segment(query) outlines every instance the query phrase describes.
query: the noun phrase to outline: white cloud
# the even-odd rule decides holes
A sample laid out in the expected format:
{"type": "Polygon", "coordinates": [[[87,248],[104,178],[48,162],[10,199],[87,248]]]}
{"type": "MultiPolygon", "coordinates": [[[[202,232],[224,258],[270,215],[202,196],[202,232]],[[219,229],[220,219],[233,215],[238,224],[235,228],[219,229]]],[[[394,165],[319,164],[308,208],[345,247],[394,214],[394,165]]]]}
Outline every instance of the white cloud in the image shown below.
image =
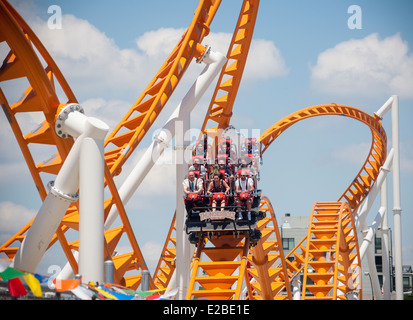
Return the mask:
{"type": "Polygon", "coordinates": [[[76,95],[81,94],[91,96],[103,95],[137,88],[136,82],[149,71],[147,57],[132,49],[120,49],[113,39],[108,38],[105,33],[99,30],[87,21],[71,15],[63,15],[62,20],[63,25],[62,29],[50,30],[45,21],[38,19],[33,28],[62,71],[76,95]]]}
{"type": "Polygon", "coordinates": [[[109,132],[111,132],[118,124],[133,104],[131,102],[120,100],[107,100],[103,98],[91,98],[81,102],[81,104],[84,109],[86,115],[98,118],[106,123],[110,128],[109,132]]]}
{"type": "MultiPolygon", "coordinates": [[[[40,19],[33,19],[33,28],[47,49],[52,55],[63,72],[75,93],[90,97],[97,96],[108,99],[110,94],[117,94],[126,92],[139,94],[151,79],[183,35],[184,29],[162,28],[146,32],[136,39],[136,48],[122,49],[116,45],[116,39],[111,39],[103,32],[98,29],[86,20],[68,14],[62,16],[62,29],[49,29],[46,22],[40,19]]],[[[261,39],[253,39],[244,78],[251,79],[267,79],[271,77],[283,76],[288,72],[281,54],[272,41],[261,39]]],[[[229,43],[232,35],[228,33],[211,33],[202,43],[212,45],[213,49],[226,54],[229,43]]]]}
{"type": "Polygon", "coordinates": [[[6,241],[23,227],[29,221],[35,216],[36,212],[25,207],[14,203],[9,201],[0,202],[0,243],[4,243],[6,241]]]}
{"type": "Polygon", "coordinates": [[[245,71],[247,78],[258,79],[266,79],[288,75],[289,71],[287,67],[279,49],[275,46],[274,42],[262,39],[252,40],[251,49],[246,66],[245,71]]]}
{"type": "Polygon", "coordinates": [[[137,47],[144,52],[150,57],[156,58],[168,56],[177,44],[186,29],[165,28],[161,28],[157,30],[151,31],[145,33],[136,40],[137,47]]]}
{"type": "Polygon", "coordinates": [[[319,91],[328,93],[339,94],[355,94],[367,96],[397,94],[406,98],[413,98],[413,92],[411,89],[413,86],[413,55],[409,52],[408,43],[402,40],[400,33],[388,37],[381,40],[378,34],[374,33],[362,39],[352,40],[342,42],[331,48],[319,54],[316,66],[310,66],[312,86],[319,91]]]}
{"type": "MultiPolygon", "coordinates": [[[[248,56],[247,61],[243,75],[243,79],[248,80],[268,79],[274,77],[278,77],[287,75],[289,71],[279,49],[275,46],[274,42],[263,39],[253,39],[251,43],[250,50],[248,56]]],[[[216,33],[212,32],[209,36],[205,38],[203,44],[209,44],[213,50],[226,54],[233,34],[220,32],[216,33]]]]}

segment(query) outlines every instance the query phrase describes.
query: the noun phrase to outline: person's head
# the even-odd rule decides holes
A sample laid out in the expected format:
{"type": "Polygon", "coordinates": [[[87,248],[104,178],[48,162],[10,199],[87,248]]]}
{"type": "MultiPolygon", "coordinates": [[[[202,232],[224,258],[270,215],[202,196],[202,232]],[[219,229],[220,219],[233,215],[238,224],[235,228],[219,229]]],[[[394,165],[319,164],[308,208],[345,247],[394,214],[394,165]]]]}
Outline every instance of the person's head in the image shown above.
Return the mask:
{"type": "Polygon", "coordinates": [[[252,141],[253,140],[249,139],[247,141],[247,147],[250,148],[252,147],[252,141]]]}
{"type": "Polygon", "coordinates": [[[196,168],[197,167],[200,165],[200,160],[197,156],[195,159],[194,157],[193,164],[196,168]]]}
{"type": "Polygon", "coordinates": [[[218,164],[221,170],[221,167],[223,170],[224,166],[225,168],[226,162],[224,158],[220,158],[218,161],[218,164]]]}
{"type": "Polygon", "coordinates": [[[245,170],[241,171],[240,178],[241,176],[241,180],[244,180],[242,181],[246,180],[246,179],[248,175],[247,171],[243,171],[245,170]]]}
{"type": "Polygon", "coordinates": [[[230,147],[229,142],[225,141],[226,142],[222,142],[221,145],[222,150],[225,151],[229,149],[230,147]]]}
{"type": "Polygon", "coordinates": [[[193,171],[189,171],[188,174],[188,179],[192,181],[193,181],[195,177],[195,173],[193,171]]]}
{"type": "Polygon", "coordinates": [[[216,184],[217,183],[220,181],[220,175],[216,173],[216,174],[213,175],[213,180],[216,184]]]}
{"type": "Polygon", "coordinates": [[[203,153],[204,149],[204,147],[202,143],[201,142],[197,144],[197,148],[198,152],[203,153]]]}
{"type": "Polygon", "coordinates": [[[247,166],[247,162],[245,158],[245,157],[241,159],[241,167],[246,167],[247,166]]]}

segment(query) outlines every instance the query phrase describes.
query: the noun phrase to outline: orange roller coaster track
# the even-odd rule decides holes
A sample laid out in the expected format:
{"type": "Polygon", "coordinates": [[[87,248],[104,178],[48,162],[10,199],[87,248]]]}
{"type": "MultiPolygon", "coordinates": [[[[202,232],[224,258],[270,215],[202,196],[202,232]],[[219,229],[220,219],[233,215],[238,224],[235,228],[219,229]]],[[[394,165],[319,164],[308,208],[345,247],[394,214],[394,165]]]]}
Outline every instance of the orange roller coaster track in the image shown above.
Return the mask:
{"type": "MultiPolygon", "coordinates": [[[[24,93],[22,99],[10,106],[3,92],[0,92],[1,103],[31,172],[42,201],[46,197],[47,192],[40,176],[41,172],[57,174],[73,143],[73,138],[59,139],[54,130],[54,122],[59,110],[69,103],[77,102],[70,88],[53,60],[31,29],[7,1],[3,0],[0,3],[1,26],[0,39],[8,44],[10,50],[0,70],[0,81],[5,81],[25,77],[31,85],[24,93]],[[15,117],[16,112],[26,113],[42,111],[46,119],[37,130],[24,136],[18,122],[15,117]],[[50,160],[36,164],[28,146],[35,143],[56,146],[58,151],[50,160]],[[60,85],[67,96],[68,100],[63,102],[59,101],[55,90],[54,77],[58,80],[60,85]],[[33,47],[35,47],[47,64],[45,69],[33,47]]],[[[193,59],[201,57],[205,49],[201,44],[202,40],[209,32],[209,26],[220,4],[219,0],[200,0],[192,21],[179,42],[145,90],[113,131],[105,141],[105,183],[113,197],[105,200],[105,218],[113,205],[117,206],[122,222],[122,226],[105,231],[105,257],[111,257],[122,235],[126,233],[133,249],[132,253],[114,257],[115,273],[115,281],[136,289],[140,283],[140,276],[123,277],[127,271],[147,268],[112,178],[119,174],[123,164],[136,148],[160,113],[193,59]]],[[[58,239],[74,271],[77,272],[77,263],[71,250],[78,250],[78,241],[68,242],[64,235],[69,229],[78,230],[78,203],[74,203],[69,208],[49,246],[53,245],[58,239]]],[[[0,251],[6,254],[11,261],[19,248],[15,243],[21,243],[32,222],[31,220],[27,225],[0,247],[0,251]]]]}
{"type": "Polygon", "coordinates": [[[308,235],[287,256],[287,262],[289,274],[294,277],[304,270],[304,283],[302,295],[302,299],[346,299],[346,294],[356,292],[361,298],[361,263],[358,250],[357,235],[353,219],[357,209],[366,198],[371,190],[386,159],[387,151],[387,138],[379,117],[370,115],[359,109],[345,105],[330,104],[309,107],[293,113],[277,122],[262,134],[260,140],[262,153],[289,127],[302,120],[317,116],[330,115],[343,116],[360,121],[370,128],[372,136],[372,141],[370,151],[361,169],[348,187],[335,203],[315,203],[311,213],[308,235]],[[311,297],[307,297],[307,289],[312,293],[311,297]],[[309,278],[316,284],[309,284],[309,278]],[[308,273],[310,266],[313,273],[308,273]]]}
{"type": "MultiPolygon", "coordinates": [[[[213,144],[216,143],[215,138],[217,138],[222,130],[228,127],[231,117],[236,95],[240,85],[252,38],[259,6],[259,0],[244,0],[241,6],[240,12],[226,56],[228,60],[222,69],[217,84],[201,129],[201,136],[207,134],[215,139],[213,144]]],[[[175,269],[174,259],[176,254],[176,238],[174,237],[176,228],[175,213],[162,253],[155,272],[155,278],[156,286],[161,289],[167,287],[175,269]]],[[[215,150],[214,146],[210,149],[215,150]]]]}
{"type": "Polygon", "coordinates": [[[192,271],[191,285],[187,297],[218,299],[240,299],[239,283],[243,278],[239,272],[244,272],[247,294],[246,299],[291,299],[290,282],[303,271],[303,280],[302,299],[333,300],[341,299],[346,300],[350,293],[362,298],[361,277],[361,265],[356,230],[353,217],[355,211],[368,195],[386,158],[386,135],[379,118],[354,107],[334,104],[309,107],[296,112],[280,120],[261,135],[260,140],[262,153],[287,129],[299,121],[313,117],[326,115],[345,116],[359,121],[369,126],[372,134],[372,144],[366,160],[356,177],[337,202],[326,203],[316,202],[311,212],[308,235],[285,258],[280,249],[281,242],[273,209],[268,199],[263,197],[261,206],[267,207],[271,215],[260,222],[264,225],[272,219],[272,226],[263,228],[263,237],[256,246],[250,249],[249,259],[250,267],[245,268],[243,263],[247,263],[245,258],[243,237],[232,239],[233,245],[212,242],[209,247],[205,247],[205,243],[203,238],[198,247],[192,271]],[[192,291],[196,282],[203,288],[203,283],[208,283],[208,291],[192,291]],[[203,252],[211,261],[205,263],[199,262],[203,252]],[[218,271],[223,268],[223,264],[231,266],[225,274],[218,271]],[[236,250],[233,255],[223,253],[232,249],[236,250]],[[204,271],[205,276],[199,276],[198,268],[204,271]],[[214,252],[213,259],[208,251],[214,252]],[[209,271],[203,270],[204,265],[209,271]],[[269,249],[276,250],[275,254],[269,249]]]}
{"type": "MultiPolygon", "coordinates": [[[[269,199],[263,195],[259,209],[268,215],[257,224],[262,236],[255,246],[250,246],[249,239],[242,234],[237,237],[224,236],[214,239],[200,239],[192,264],[192,273],[187,298],[230,299],[292,299],[290,284],[299,274],[304,273],[302,299],[346,299],[349,293],[362,294],[357,234],[354,223],[354,213],[371,191],[386,157],[387,138],[379,118],[354,107],[333,104],[309,107],[293,113],[277,122],[262,134],[259,140],[262,154],[288,128],[300,121],[313,117],[327,115],[344,116],[361,122],[370,128],[372,135],[372,144],[367,158],[359,172],[336,202],[316,202],[311,211],[308,235],[285,257],[283,252],[274,210],[269,199]],[[210,261],[201,261],[205,257],[210,261]]],[[[0,0],[0,41],[5,41],[11,50],[0,68],[0,82],[21,78],[26,78],[30,84],[20,100],[10,104],[4,93],[0,88],[0,102],[18,142],[42,200],[46,198],[47,192],[41,174],[57,175],[73,144],[72,137],[61,138],[55,133],[54,124],[59,111],[68,104],[78,102],[57,66],[31,29],[6,0],[0,0]],[[36,130],[25,135],[16,118],[17,113],[43,112],[44,119],[36,130]],[[47,145],[55,148],[55,154],[48,161],[36,162],[29,148],[30,144],[47,145]],[[55,91],[58,84],[66,96],[65,101],[60,101],[55,91]]],[[[124,164],[145,136],[169,99],[190,63],[201,56],[205,49],[201,44],[220,5],[220,0],[200,0],[192,21],[177,45],[148,85],[105,142],[105,184],[112,196],[105,200],[104,213],[106,218],[113,204],[117,207],[122,224],[105,232],[105,257],[113,260],[115,268],[114,282],[135,289],[140,285],[141,277],[136,272],[147,268],[113,179],[119,174],[124,164]],[[112,256],[121,238],[125,233],[134,252],[116,256],[112,256]],[[126,275],[131,270],[134,275],[126,275]]],[[[229,126],[235,100],[241,80],[253,34],[259,4],[259,0],[244,0],[227,55],[228,60],[223,68],[202,126],[202,133],[215,137],[229,126]]],[[[154,277],[150,282],[150,288],[166,289],[174,271],[176,254],[175,219],[174,215],[154,277]]],[[[59,241],[72,268],[76,273],[79,266],[71,251],[80,248],[77,240],[69,242],[64,235],[69,230],[79,230],[78,202],[71,205],[51,241],[49,247],[59,241]]],[[[8,260],[12,260],[31,225],[31,221],[10,239],[0,247],[0,252],[6,254],[8,260]]]]}

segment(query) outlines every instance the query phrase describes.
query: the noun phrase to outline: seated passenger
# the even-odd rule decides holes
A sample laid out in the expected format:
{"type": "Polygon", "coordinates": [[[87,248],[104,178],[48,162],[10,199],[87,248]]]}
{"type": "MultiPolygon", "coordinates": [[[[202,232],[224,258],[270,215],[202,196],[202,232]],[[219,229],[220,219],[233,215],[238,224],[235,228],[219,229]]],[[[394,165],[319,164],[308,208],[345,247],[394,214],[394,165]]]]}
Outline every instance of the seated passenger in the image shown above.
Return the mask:
{"type": "Polygon", "coordinates": [[[253,174],[254,174],[256,180],[258,179],[259,181],[259,174],[260,158],[260,154],[259,149],[256,143],[256,139],[252,138],[245,139],[245,142],[241,150],[241,152],[244,157],[248,157],[250,160],[250,167],[254,170],[253,174]]]}
{"type": "Polygon", "coordinates": [[[252,160],[247,156],[245,156],[241,158],[241,162],[240,165],[238,169],[238,174],[239,176],[242,171],[243,170],[247,170],[249,176],[255,176],[256,174],[256,168],[250,164],[252,160]]]}
{"type": "Polygon", "coordinates": [[[241,172],[240,178],[236,180],[235,185],[237,196],[235,200],[235,204],[237,205],[239,215],[238,219],[242,219],[241,212],[241,205],[246,205],[248,213],[248,220],[251,220],[251,208],[253,200],[252,195],[254,191],[254,184],[252,178],[247,178],[248,174],[246,170],[241,172]]]}
{"type": "Polygon", "coordinates": [[[183,182],[183,186],[185,195],[185,203],[186,209],[188,213],[192,208],[201,204],[202,204],[202,199],[201,195],[203,191],[203,180],[200,178],[195,177],[195,173],[193,171],[189,171],[188,176],[183,182]]]}
{"type": "Polygon", "coordinates": [[[232,164],[237,163],[238,159],[237,158],[237,154],[235,150],[235,148],[231,147],[230,140],[228,139],[224,139],[226,140],[222,140],[219,146],[218,151],[218,159],[220,155],[227,155],[228,158],[228,162],[232,164]]]}
{"type": "Polygon", "coordinates": [[[255,141],[255,139],[249,138],[247,139],[246,139],[244,144],[241,150],[241,152],[243,155],[250,154],[256,156],[260,155],[259,154],[259,151],[255,141]]]}
{"type": "Polygon", "coordinates": [[[205,166],[201,164],[200,158],[196,157],[193,159],[193,164],[189,167],[189,171],[196,171],[200,173],[201,177],[205,177],[206,169],[205,171],[205,166]]]}
{"type": "Polygon", "coordinates": [[[194,154],[197,155],[201,155],[205,157],[205,150],[203,142],[201,140],[197,142],[195,152],[194,154]]]}
{"type": "Polygon", "coordinates": [[[224,176],[220,177],[223,179],[227,179],[228,178],[230,180],[234,179],[234,177],[233,173],[231,169],[226,163],[225,159],[224,158],[220,158],[218,161],[218,168],[221,173],[224,173],[224,176]]]}
{"type": "Polygon", "coordinates": [[[204,164],[210,164],[211,162],[209,150],[209,146],[206,141],[207,140],[198,140],[197,142],[194,150],[193,153],[194,156],[198,156],[202,157],[204,164]]]}
{"type": "Polygon", "coordinates": [[[207,195],[212,195],[211,204],[214,212],[218,202],[219,202],[221,207],[221,211],[225,209],[223,208],[227,203],[228,198],[227,197],[228,193],[230,189],[228,185],[224,180],[220,178],[219,174],[214,174],[213,179],[209,185],[207,191],[207,195]]]}
{"type": "Polygon", "coordinates": [[[226,164],[225,158],[219,158],[218,163],[218,170],[217,170],[220,175],[220,178],[225,180],[230,187],[230,189],[233,193],[234,191],[234,176],[233,171],[232,171],[230,166],[226,164]]]}

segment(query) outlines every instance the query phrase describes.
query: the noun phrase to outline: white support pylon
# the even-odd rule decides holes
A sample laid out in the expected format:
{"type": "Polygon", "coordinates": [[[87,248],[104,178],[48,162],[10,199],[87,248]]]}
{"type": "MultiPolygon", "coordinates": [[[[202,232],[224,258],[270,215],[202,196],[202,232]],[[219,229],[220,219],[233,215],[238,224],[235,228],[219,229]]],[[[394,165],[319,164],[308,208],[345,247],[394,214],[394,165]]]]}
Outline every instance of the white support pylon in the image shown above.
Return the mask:
{"type": "Polygon", "coordinates": [[[79,176],[79,192],[80,196],[79,201],[79,274],[83,277],[82,281],[86,283],[93,282],[103,283],[104,279],[104,168],[105,164],[104,155],[104,140],[109,128],[104,126],[99,122],[88,120],[91,131],[88,136],[83,139],[80,153],[79,176]]]}
{"type": "MultiPolygon", "coordinates": [[[[62,139],[71,136],[76,138],[75,142],[70,151],[55,180],[49,183],[50,191],[38,212],[21,246],[12,262],[11,266],[17,269],[28,272],[35,272],[50,242],[71,202],[78,200],[79,180],[86,180],[93,180],[93,187],[85,186],[81,189],[85,195],[81,198],[88,198],[88,188],[95,188],[98,182],[102,193],[102,197],[92,196],[93,206],[102,218],[101,227],[96,222],[92,223],[87,232],[88,241],[90,241],[91,229],[96,230],[100,237],[103,241],[103,172],[103,166],[97,166],[98,162],[103,163],[103,141],[109,129],[105,123],[95,118],[85,116],[80,105],[76,104],[70,104],[63,108],[57,118],[55,125],[56,132],[62,139]],[[84,149],[90,148],[90,140],[99,145],[97,152],[93,151],[94,157],[92,165],[95,171],[100,171],[91,178],[89,169],[84,170],[80,179],[80,167],[79,160],[84,149]]],[[[103,275],[102,280],[94,279],[90,281],[103,281],[103,275]]],[[[88,208],[79,211],[87,212],[88,208]]],[[[103,242],[101,245],[103,254],[103,242]]],[[[89,251],[95,251],[96,247],[89,251]]],[[[103,258],[102,266],[103,271],[103,258]]]]}
{"type": "MultiPolygon", "coordinates": [[[[208,88],[219,73],[227,60],[225,56],[218,52],[214,52],[209,48],[203,57],[199,62],[204,62],[206,66],[196,80],[168,120],[158,134],[152,143],[127,177],[118,191],[123,204],[126,205],[130,199],[139,187],[153,166],[160,157],[164,151],[169,145],[175,135],[175,131],[176,123],[183,121],[183,117],[191,113],[208,88]]],[[[109,229],[115,221],[118,216],[118,211],[116,206],[112,206],[107,218],[104,226],[105,230],[109,229]]],[[[57,278],[60,279],[66,279],[73,278],[74,274],[69,263],[67,263],[57,278]]]]}

